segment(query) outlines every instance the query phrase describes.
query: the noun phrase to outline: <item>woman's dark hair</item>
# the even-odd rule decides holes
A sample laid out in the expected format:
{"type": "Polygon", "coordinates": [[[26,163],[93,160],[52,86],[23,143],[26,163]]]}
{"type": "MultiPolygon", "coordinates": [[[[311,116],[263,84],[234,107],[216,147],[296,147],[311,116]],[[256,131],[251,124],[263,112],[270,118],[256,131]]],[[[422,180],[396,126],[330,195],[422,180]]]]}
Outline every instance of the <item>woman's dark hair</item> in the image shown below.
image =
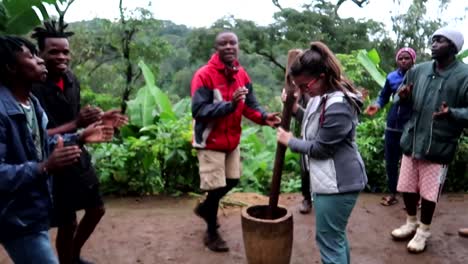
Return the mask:
{"type": "Polygon", "coordinates": [[[0,36],[0,81],[4,81],[7,77],[8,71],[9,66],[17,64],[17,58],[16,54],[23,51],[22,48],[24,46],[28,48],[33,55],[37,55],[37,51],[34,44],[27,40],[23,38],[16,36],[0,36]]]}
{"type": "Polygon", "coordinates": [[[37,45],[38,43],[39,50],[43,50],[45,46],[45,40],[48,38],[67,38],[75,34],[73,33],[75,32],[67,32],[65,31],[68,26],[69,25],[62,22],[58,22],[55,20],[49,20],[51,21],[46,21],[43,23],[43,27],[37,27],[34,29],[34,33],[30,36],[33,38],[37,40],[37,45]]]}
{"type": "Polygon", "coordinates": [[[290,67],[289,74],[293,77],[302,75],[317,76],[324,73],[326,83],[330,89],[336,89],[341,91],[345,94],[349,92],[358,94],[359,93],[348,79],[343,76],[341,66],[338,60],[330,49],[322,42],[312,42],[309,49],[305,51],[300,55],[299,55],[290,67]]]}

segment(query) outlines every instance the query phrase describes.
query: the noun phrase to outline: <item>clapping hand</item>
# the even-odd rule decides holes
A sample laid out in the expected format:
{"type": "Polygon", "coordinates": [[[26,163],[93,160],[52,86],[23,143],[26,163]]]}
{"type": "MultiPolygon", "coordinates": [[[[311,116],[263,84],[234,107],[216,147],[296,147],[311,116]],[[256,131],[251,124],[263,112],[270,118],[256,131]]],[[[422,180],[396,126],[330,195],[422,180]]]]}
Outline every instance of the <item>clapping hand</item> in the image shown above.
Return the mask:
{"type": "Polygon", "coordinates": [[[80,156],[81,152],[80,148],[77,145],[65,146],[62,137],[58,136],[57,143],[53,151],[50,155],[47,160],[39,164],[40,171],[50,171],[52,172],[77,162],[80,156]]]}
{"type": "Polygon", "coordinates": [[[249,92],[247,88],[243,87],[239,87],[234,93],[232,99],[232,103],[235,109],[240,101],[245,101],[246,97],[246,96],[248,93],[249,92]]]}
{"type": "Polygon", "coordinates": [[[76,118],[76,123],[78,128],[86,127],[93,123],[94,123],[100,120],[103,113],[103,111],[98,107],[87,105],[87,106],[81,109],[79,113],[77,120],[76,118]]]}
{"type": "Polygon", "coordinates": [[[413,84],[409,84],[401,87],[398,91],[398,96],[402,99],[406,99],[410,97],[413,88],[413,84]]]}
{"type": "Polygon", "coordinates": [[[113,139],[114,130],[113,126],[105,125],[101,125],[97,122],[89,126],[84,130],[83,131],[80,136],[80,141],[84,143],[96,143],[107,142],[113,139]]]}
{"type": "Polygon", "coordinates": [[[434,112],[433,114],[433,118],[436,119],[446,118],[448,117],[450,113],[450,109],[445,101],[444,100],[441,105],[438,112],[434,112]]]}
{"type": "Polygon", "coordinates": [[[102,124],[107,126],[111,126],[114,128],[119,128],[123,126],[128,124],[128,117],[125,115],[121,114],[121,111],[117,109],[113,109],[113,110],[106,111],[102,116],[102,124]]]}

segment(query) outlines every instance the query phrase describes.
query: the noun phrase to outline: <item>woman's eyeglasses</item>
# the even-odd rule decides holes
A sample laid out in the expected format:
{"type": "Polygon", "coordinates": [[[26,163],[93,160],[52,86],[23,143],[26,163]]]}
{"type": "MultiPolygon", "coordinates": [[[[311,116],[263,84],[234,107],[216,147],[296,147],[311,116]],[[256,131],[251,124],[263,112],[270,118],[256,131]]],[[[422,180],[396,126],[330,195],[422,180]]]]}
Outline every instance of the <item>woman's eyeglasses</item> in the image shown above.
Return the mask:
{"type": "Polygon", "coordinates": [[[296,84],[293,80],[293,84],[298,88],[301,90],[306,90],[308,89],[316,83],[319,79],[320,78],[313,78],[313,79],[306,83],[296,84]]]}

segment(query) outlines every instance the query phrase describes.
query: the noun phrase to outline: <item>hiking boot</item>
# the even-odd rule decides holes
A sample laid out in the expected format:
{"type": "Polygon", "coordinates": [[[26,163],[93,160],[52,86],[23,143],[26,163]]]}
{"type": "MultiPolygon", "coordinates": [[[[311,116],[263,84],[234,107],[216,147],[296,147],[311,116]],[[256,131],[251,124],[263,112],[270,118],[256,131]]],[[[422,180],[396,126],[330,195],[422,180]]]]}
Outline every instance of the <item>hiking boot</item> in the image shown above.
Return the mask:
{"type": "Polygon", "coordinates": [[[460,236],[464,237],[468,237],[468,228],[460,228],[458,232],[460,236]]]}
{"type": "Polygon", "coordinates": [[[303,214],[308,214],[310,213],[312,208],[312,204],[311,200],[305,199],[304,199],[301,204],[299,210],[300,213],[303,214]]]}
{"type": "Polygon", "coordinates": [[[226,243],[221,237],[218,232],[216,232],[212,234],[207,232],[205,235],[204,239],[204,243],[206,247],[208,247],[211,251],[218,252],[225,252],[229,251],[229,248],[226,243]]]}
{"type": "Polygon", "coordinates": [[[403,225],[398,228],[393,230],[391,233],[392,238],[395,240],[406,240],[412,237],[416,232],[417,226],[418,228],[418,223],[416,222],[412,222],[407,220],[406,224],[403,225]]]}
{"type": "Polygon", "coordinates": [[[423,229],[419,227],[416,232],[412,240],[408,243],[407,248],[410,253],[419,253],[423,252],[426,248],[427,239],[431,236],[431,234],[429,230],[423,230],[423,229]]]}

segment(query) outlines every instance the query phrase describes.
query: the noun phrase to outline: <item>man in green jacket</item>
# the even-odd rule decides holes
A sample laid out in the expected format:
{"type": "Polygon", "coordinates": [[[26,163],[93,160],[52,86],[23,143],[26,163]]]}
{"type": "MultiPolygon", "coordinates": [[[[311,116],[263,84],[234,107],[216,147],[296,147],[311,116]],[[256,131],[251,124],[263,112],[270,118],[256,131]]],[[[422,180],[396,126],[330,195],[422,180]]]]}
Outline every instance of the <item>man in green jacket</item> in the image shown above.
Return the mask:
{"type": "Polygon", "coordinates": [[[438,199],[446,174],[448,164],[453,160],[459,139],[464,128],[468,126],[468,66],[456,59],[456,54],[461,50],[464,41],[463,36],[460,32],[447,28],[438,29],[433,35],[431,49],[433,61],[422,63],[409,70],[401,87],[398,92],[399,99],[402,103],[409,104],[413,110],[412,116],[404,129],[400,144],[404,155],[401,162],[400,173],[397,190],[402,193],[407,213],[407,219],[405,224],[398,228],[393,230],[391,234],[394,239],[401,240],[412,238],[407,246],[408,252],[419,253],[425,250],[427,240],[430,236],[430,226],[438,199]],[[418,202],[421,197],[421,215],[419,223],[416,217],[418,202]]]}

